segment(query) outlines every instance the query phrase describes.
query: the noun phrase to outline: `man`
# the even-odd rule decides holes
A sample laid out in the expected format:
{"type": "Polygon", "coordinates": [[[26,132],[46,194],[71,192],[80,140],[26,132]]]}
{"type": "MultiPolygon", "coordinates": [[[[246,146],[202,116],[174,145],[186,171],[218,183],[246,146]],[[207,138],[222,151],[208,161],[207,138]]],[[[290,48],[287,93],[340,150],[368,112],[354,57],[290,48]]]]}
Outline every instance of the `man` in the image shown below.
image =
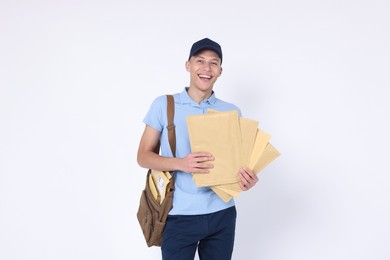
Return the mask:
{"type": "MultiPolygon", "coordinates": [[[[174,94],[175,106],[175,113],[174,120],[176,135],[176,158],[172,158],[172,153],[169,145],[167,132],[166,95],[158,96],[152,104],[144,120],[146,126],[140,142],[137,159],[141,167],[164,171],[175,171],[175,189],[173,199],[173,207],[169,214],[163,235],[162,256],[164,260],[187,260],[194,259],[197,248],[200,259],[211,260],[226,260],[231,259],[234,243],[236,216],[236,211],[233,199],[226,203],[208,187],[197,187],[192,179],[192,172],[207,174],[212,167],[213,155],[207,152],[191,152],[189,137],[186,122],[186,116],[207,113],[208,108],[219,111],[237,110],[241,116],[239,108],[232,104],[216,98],[213,88],[215,83],[222,73],[222,52],[220,44],[206,38],[194,43],[191,48],[189,58],[184,65],[190,76],[190,84],[180,93],[174,94]],[[161,155],[154,152],[159,140],[161,144],[161,155]]],[[[258,180],[257,176],[247,168],[243,168],[238,171],[241,189],[245,191],[254,186],[258,180]]]]}

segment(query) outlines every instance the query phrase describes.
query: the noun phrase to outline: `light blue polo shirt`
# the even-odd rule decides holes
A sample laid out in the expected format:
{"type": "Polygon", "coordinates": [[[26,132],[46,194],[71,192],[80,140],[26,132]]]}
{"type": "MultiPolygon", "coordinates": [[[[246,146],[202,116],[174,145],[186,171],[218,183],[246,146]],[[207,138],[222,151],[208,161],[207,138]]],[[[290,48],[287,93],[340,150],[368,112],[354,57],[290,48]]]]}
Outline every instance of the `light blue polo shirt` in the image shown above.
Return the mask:
{"type": "MultiPolygon", "coordinates": [[[[192,179],[192,174],[180,171],[176,171],[175,176],[175,189],[173,199],[173,207],[169,214],[172,215],[194,215],[210,213],[225,209],[234,205],[234,198],[226,203],[208,187],[196,187],[195,183],[192,179]]],[[[241,112],[238,107],[230,103],[221,100],[216,97],[214,92],[207,100],[203,100],[200,104],[191,99],[187,92],[188,87],[186,87],[183,92],[174,94],[175,108],[174,122],[176,131],[176,158],[183,158],[189,154],[191,150],[186,120],[186,116],[198,114],[203,114],[207,113],[207,109],[211,109],[221,111],[236,110],[241,117],[241,112]]],[[[156,98],[153,102],[144,120],[144,123],[161,132],[160,142],[161,150],[160,154],[165,157],[172,157],[172,153],[169,146],[167,130],[167,105],[166,96],[164,95],[156,98]]]]}

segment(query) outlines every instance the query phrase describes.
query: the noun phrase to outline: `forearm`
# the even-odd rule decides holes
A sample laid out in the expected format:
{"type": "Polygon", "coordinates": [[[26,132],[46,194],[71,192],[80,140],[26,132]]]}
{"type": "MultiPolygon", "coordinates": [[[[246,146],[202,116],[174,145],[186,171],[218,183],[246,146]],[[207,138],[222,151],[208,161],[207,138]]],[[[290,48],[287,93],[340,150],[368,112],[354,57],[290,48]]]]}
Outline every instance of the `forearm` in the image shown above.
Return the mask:
{"type": "Polygon", "coordinates": [[[169,171],[182,170],[182,167],[180,167],[180,161],[183,159],[178,158],[164,157],[153,152],[149,151],[144,151],[146,152],[139,152],[137,157],[137,161],[140,166],[144,168],[157,170],[160,171],[169,171]]]}

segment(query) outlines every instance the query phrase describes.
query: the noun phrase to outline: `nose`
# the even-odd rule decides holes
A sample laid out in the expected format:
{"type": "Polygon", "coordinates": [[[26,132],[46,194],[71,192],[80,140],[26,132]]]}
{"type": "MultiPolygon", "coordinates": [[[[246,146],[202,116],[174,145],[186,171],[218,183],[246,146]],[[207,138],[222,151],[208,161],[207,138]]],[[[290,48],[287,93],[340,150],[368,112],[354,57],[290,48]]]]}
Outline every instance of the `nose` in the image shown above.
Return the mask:
{"type": "Polygon", "coordinates": [[[206,62],[205,61],[203,68],[205,71],[210,71],[211,69],[210,63],[206,62]]]}

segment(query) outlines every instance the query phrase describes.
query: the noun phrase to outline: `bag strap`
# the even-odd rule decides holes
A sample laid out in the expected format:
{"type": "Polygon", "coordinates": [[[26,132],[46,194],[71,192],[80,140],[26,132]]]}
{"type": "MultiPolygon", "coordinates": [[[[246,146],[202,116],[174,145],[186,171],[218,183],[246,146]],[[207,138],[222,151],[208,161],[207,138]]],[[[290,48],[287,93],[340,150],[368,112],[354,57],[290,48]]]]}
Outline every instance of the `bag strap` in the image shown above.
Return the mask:
{"type": "MultiPolygon", "coordinates": [[[[174,121],[174,100],[173,95],[167,95],[167,120],[168,124],[167,126],[168,134],[168,138],[171,149],[174,158],[175,156],[176,158],[176,137],[174,121]]],[[[167,189],[169,192],[166,196],[168,197],[173,195],[172,193],[174,190],[174,171],[171,171],[172,176],[171,180],[168,185],[167,189]]]]}
{"type": "Polygon", "coordinates": [[[166,95],[167,97],[167,113],[168,123],[167,127],[168,133],[168,138],[173,157],[176,157],[176,153],[175,155],[176,149],[176,137],[174,121],[174,100],[173,95],[166,95]]]}

